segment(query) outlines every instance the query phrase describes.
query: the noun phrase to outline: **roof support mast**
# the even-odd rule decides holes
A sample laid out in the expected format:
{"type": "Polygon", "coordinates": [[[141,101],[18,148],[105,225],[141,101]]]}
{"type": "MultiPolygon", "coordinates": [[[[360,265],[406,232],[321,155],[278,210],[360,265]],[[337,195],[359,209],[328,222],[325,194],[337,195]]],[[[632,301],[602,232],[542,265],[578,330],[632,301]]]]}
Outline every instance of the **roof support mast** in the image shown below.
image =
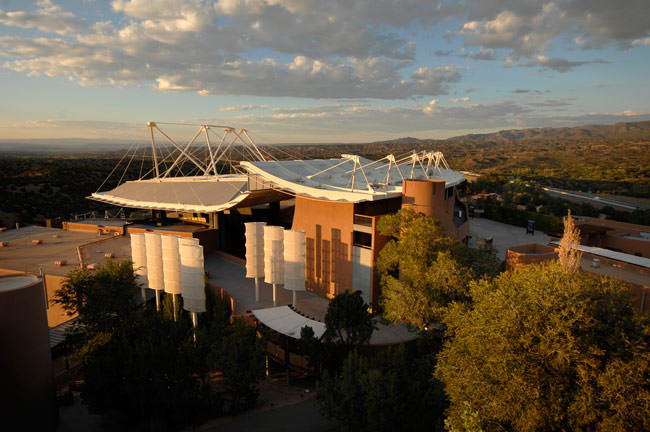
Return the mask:
{"type": "MultiPolygon", "coordinates": [[[[205,167],[204,167],[190,155],[186,153],[186,151],[182,148],[172,139],[164,132],[154,124],[154,126],[171,144],[181,153],[174,163],[175,166],[179,160],[183,155],[189,160],[196,166],[205,173],[205,167]]],[[[198,133],[192,138],[195,139],[198,133]]]]}
{"type": "Polygon", "coordinates": [[[158,165],[157,156],[155,148],[155,144],[153,132],[153,129],[157,127],[155,122],[148,122],[147,125],[150,129],[151,141],[153,158],[154,164],[155,174],[155,178],[159,178],[159,170],[158,165]]]}
{"type": "Polygon", "coordinates": [[[214,156],[211,144],[209,137],[208,130],[209,126],[203,124],[202,129],[205,135],[207,145],[210,159],[210,163],[206,169],[206,173],[209,174],[211,169],[214,175],[217,176],[217,172],[216,172],[214,156]]]}
{"type": "MultiPolygon", "coordinates": [[[[203,170],[204,175],[207,174],[205,167],[191,159],[187,153],[188,149],[194,142],[203,130],[202,126],[195,134],[185,147],[184,150],[180,150],[180,147],[178,147],[182,154],[192,161],[199,169],[203,170]]],[[[179,163],[183,156],[179,156],[167,170],[163,176],[165,179],[179,163]]],[[[169,139],[172,144],[176,144],[166,135],[165,136],[169,139]]]]}

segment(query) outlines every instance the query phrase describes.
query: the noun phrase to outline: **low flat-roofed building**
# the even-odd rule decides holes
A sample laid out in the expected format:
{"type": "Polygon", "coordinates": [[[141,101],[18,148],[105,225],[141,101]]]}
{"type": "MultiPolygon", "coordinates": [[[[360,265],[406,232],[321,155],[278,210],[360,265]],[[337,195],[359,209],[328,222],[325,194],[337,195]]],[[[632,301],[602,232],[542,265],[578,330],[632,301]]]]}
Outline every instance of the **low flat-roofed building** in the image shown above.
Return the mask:
{"type": "Polygon", "coordinates": [[[580,216],[574,218],[575,225],[580,230],[581,236],[581,244],[608,249],[642,257],[650,258],[650,226],[626,223],[610,220],[580,216]]]}
{"type": "Polygon", "coordinates": [[[42,277],[47,310],[48,325],[51,329],[71,319],[60,307],[51,301],[64,279],[71,270],[82,266],[102,264],[106,259],[130,257],[130,243],[127,237],[111,235],[98,235],[97,230],[83,231],[68,231],[61,229],[31,226],[15,230],[8,230],[0,233],[0,241],[3,245],[0,249],[0,275],[7,275],[19,273],[27,273],[42,277]]]}
{"type": "MultiPolygon", "coordinates": [[[[650,263],[650,259],[607,249],[590,246],[580,245],[579,249],[582,253],[580,268],[583,272],[601,276],[606,276],[629,283],[632,287],[632,292],[636,301],[636,305],[641,312],[650,313],[650,263]]],[[[557,259],[557,248],[560,242],[554,241],[548,245],[536,244],[531,244],[509,247],[507,253],[507,270],[513,270],[524,265],[530,265],[557,259]]]]}

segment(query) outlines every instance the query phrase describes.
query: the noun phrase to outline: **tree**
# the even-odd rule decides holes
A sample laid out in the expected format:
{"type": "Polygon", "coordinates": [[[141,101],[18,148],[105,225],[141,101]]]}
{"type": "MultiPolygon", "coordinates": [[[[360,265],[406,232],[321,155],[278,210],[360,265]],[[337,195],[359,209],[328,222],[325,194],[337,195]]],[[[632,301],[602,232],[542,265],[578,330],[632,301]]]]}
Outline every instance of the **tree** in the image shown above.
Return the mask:
{"type": "Polygon", "coordinates": [[[99,267],[93,272],[86,269],[73,269],[65,279],[60,289],[56,292],[53,302],[61,305],[69,316],[78,314],[80,323],[86,333],[111,331],[122,322],[130,317],[137,305],[136,300],[140,287],[133,273],[131,260],[107,260],[105,264],[99,267]]]}
{"type": "Polygon", "coordinates": [[[195,425],[208,414],[223,414],[223,395],[227,396],[230,412],[236,412],[249,407],[255,402],[257,395],[255,385],[264,373],[264,341],[257,336],[256,329],[240,321],[230,322],[230,311],[227,303],[216,297],[206,288],[206,312],[201,314],[196,332],[197,342],[192,337],[194,331],[187,313],[180,313],[177,322],[173,320],[171,297],[166,299],[166,311],[159,312],[136,305],[140,288],[135,281],[131,263],[127,261],[109,262],[92,273],[85,270],[73,270],[55,299],[70,313],[79,313],[82,324],[75,335],[79,340],[77,352],[83,360],[81,369],[84,380],[82,396],[92,410],[104,414],[122,428],[127,425],[139,430],[177,430],[189,424],[195,425]],[[220,371],[222,379],[215,385],[210,380],[210,372],[220,371]]]}
{"type": "Polygon", "coordinates": [[[563,221],[564,225],[564,232],[559,244],[558,253],[559,262],[566,272],[574,273],[579,270],[582,253],[578,249],[580,245],[580,231],[575,227],[570,209],[563,221]]]}
{"type": "Polygon", "coordinates": [[[126,426],[138,430],[177,430],[188,424],[197,424],[205,413],[206,402],[199,381],[196,377],[196,352],[191,339],[191,325],[187,316],[177,322],[167,319],[159,312],[139,308],[138,313],[132,315],[130,321],[124,323],[111,335],[110,339],[87,355],[83,368],[84,384],[82,388],[82,397],[92,411],[103,413],[121,428],[126,426]]]}
{"type": "Polygon", "coordinates": [[[257,399],[258,393],[256,386],[257,382],[264,377],[265,369],[265,346],[264,339],[258,337],[256,329],[237,318],[227,329],[226,333],[221,339],[213,344],[208,355],[208,360],[213,370],[222,372],[224,379],[222,384],[230,403],[230,411],[236,413],[252,407],[257,399]]]}
{"type": "Polygon", "coordinates": [[[361,345],[366,343],[370,340],[374,327],[371,316],[368,311],[369,306],[364,302],[360,291],[342,293],[333,298],[329,303],[325,318],[326,331],[324,336],[326,341],[341,344],[349,347],[361,345]]]}
{"type": "Polygon", "coordinates": [[[597,278],[581,273],[567,273],[557,262],[542,265],[525,267],[503,274],[491,281],[483,280],[471,284],[472,306],[456,304],[445,318],[450,336],[438,358],[435,376],[444,382],[451,405],[448,411],[448,423],[451,430],[464,430],[463,425],[468,423],[468,413],[472,418],[471,423],[484,425],[486,430],[546,431],[557,430],[650,430],[650,325],[647,318],[637,314],[632,305],[628,285],[606,278],[597,278]]]}
{"type": "Polygon", "coordinates": [[[346,358],[339,373],[325,372],[317,394],[317,399],[323,414],[338,421],[342,431],[384,431],[433,429],[436,425],[440,430],[443,411],[446,406],[440,383],[432,378],[430,357],[415,358],[409,357],[403,346],[395,350],[388,349],[386,353],[377,353],[372,357],[366,357],[354,350],[346,358]]]}
{"type": "Polygon", "coordinates": [[[404,323],[421,330],[442,319],[445,310],[450,303],[456,301],[465,301],[469,298],[467,286],[473,272],[463,264],[471,262],[472,255],[464,245],[444,234],[440,225],[435,219],[406,208],[393,215],[383,217],[380,221],[379,228],[382,234],[393,237],[381,251],[376,264],[381,278],[382,294],[381,303],[384,318],[393,323],[404,323]]]}
{"type": "Polygon", "coordinates": [[[320,376],[321,366],[324,360],[326,352],[325,351],[325,344],[321,343],[320,339],[316,338],[313,328],[309,326],[302,326],[300,334],[300,338],[298,341],[298,351],[307,358],[309,366],[313,369],[317,378],[320,376]]]}
{"type": "Polygon", "coordinates": [[[399,279],[391,276],[386,277],[383,287],[382,296],[383,314],[384,318],[393,323],[405,323],[412,327],[422,330],[441,320],[449,304],[454,301],[464,301],[469,297],[467,288],[470,278],[468,270],[457,263],[448,252],[438,252],[436,258],[425,268],[414,271],[405,271],[399,279]]]}

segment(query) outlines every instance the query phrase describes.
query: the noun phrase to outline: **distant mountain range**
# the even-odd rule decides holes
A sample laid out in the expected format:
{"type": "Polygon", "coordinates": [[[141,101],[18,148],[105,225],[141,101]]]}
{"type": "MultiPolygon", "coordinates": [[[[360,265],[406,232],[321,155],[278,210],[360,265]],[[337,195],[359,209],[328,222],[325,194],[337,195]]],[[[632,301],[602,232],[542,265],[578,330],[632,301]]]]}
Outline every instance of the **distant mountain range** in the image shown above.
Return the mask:
{"type": "MultiPolygon", "coordinates": [[[[492,133],[463,135],[445,139],[422,139],[411,137],[406,137],[389,140],[373,142],[365,145],[423,145],[434,143],[472,142],[477,143],[555,140],[572,141],[607,139],[629,139],[639,141],[650,141],[650,120],[639,122],[623,122],[610,125],[590,125],[573,127],[553,128],[536,128],[504,130],[492,133]]],[[[71,138],[73,139],[42,139],[0,140],[0,152],[23,154],[78,154],[114,152],[120,153],[131,146],[132,142],[123,140],[87,139],[71,138]]],[[[361,145],[361,143],[354,144],[330,143],[305,143],[304,146],[315,146],[346,145],[350,146],[361,145]]]]}
{"type": "Polygon", "coordinates": [[[59,138],[55,139],[6,139],[0,140],[0,152],[29,155],[32,154],[78,154],[97,153],[112,152],[116,151],[121,153],[132,145],[132,142],[123,140],[99,139],[67,138],[59,138]]]}
{"type": "Polygon", "coordinates": [[[446,139],[422,139],[407,137],[373,143],[374,144],[424,144],[434,142],[496,142],[526,140],[568,140],[573,141],[595,139],[609,139],[613,138],[620,139],[650,140],[650,120],[640,122],[618,123],[611,125],[590,125],[573,127],[553,128],[535,128],[504,130],[492,133],[480,134],[471,134],[453,137],[446,139]]]}

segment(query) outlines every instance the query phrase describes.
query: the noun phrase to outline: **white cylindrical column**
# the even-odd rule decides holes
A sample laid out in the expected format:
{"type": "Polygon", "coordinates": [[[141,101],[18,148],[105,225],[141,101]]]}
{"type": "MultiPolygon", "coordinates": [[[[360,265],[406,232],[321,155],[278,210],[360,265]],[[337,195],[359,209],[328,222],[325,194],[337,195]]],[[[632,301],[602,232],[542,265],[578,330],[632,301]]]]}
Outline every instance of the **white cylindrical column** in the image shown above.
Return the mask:
{"type": "Polygon", "coordinates": [[[181,294],[180,275],[180,264],[179,241],[179,237],[170,235],[162,235],[162,253],[164,282],[164,292],[171,294],[181,294]]]}
{"type": "Polygon", "coordinates": [[[203,247],[189,244],[179,244],[180,258],[180,280],[184,305],[184,309],[193,312],[205,312],[205,293],[204,268],[203,247]]]}
{"type": "Polygon", "coordinates": [[[198,238],[188,237],[178,237],[178,241],[179,245],[182,244],[187,244],[199,246],[200,244],[200,242],[198,238]]]}
{"type": "Polygon", "coordinates": [[[284,288],[293,291],[293,306],[296,307],[296,291],[305,291],[305,273],[306,235],[305,231],[293,230],[286,230],[284,233],[284,250],[283,254],[284,260],[284,288]]]}
{"type": "Polygon", "coordinates": [[[264,222],[249,222],[244,224],[245,225],[246,243],[246,278],[255,278],[255,289],[256,301],[260,302],[259,278],[264,277],[264,222]]]}
{"type": "Polygon", "coordinates": [[[160,234],[148,232],[144,234],[146,247],[147,261],[147,275],[149,288],[156,291],[156,306],[157,310],[160,310],[160,291],[164,291],[164,280],[162,254],[162,243],[160,234]]]}
{"type": "Polygon", "coordinates": [[[148,287],[147,270],[147,260],[145,239],[144,234],[139,234],[135,233],[130,235],[132,261],[135,275],[136,275],[136,280],[142,285],[142,290],[143,302],[146,303],[146,288],[148,287]]]}
{"type": "Polygon", "coordinates": [[[284,283],[284,256],[283,258],[284,229],[279,226],[264,226],[264,268],[265,282],[269,283],[273,285],[273,305],[277,306],[276,285],[284,283]]]}

